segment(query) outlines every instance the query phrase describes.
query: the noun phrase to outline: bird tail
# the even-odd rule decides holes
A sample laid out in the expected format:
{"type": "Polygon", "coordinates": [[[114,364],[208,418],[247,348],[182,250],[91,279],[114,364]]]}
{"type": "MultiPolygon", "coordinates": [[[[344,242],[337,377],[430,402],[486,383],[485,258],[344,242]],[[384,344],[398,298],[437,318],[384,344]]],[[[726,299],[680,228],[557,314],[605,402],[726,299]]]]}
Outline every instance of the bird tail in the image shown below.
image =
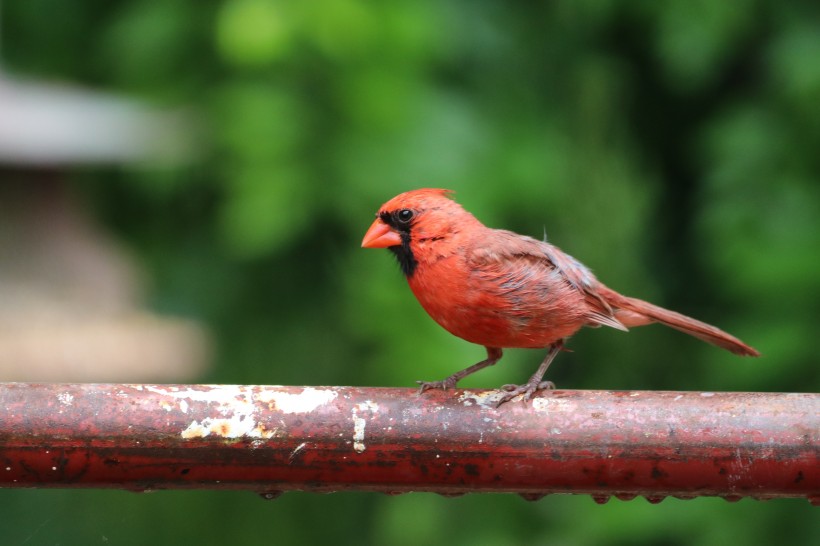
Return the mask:
{"type": "Polygon", "coordinates": [[[758,351],[735,337],[713,326],[676,312],[660,307],[639,299],[624,296],[602,285],[598,290],[603,299],[615,309],[615,317],[626,326],[638,326],[658,322],[698,338],[702,340],[742,356],[761,356],[758,351]]]}

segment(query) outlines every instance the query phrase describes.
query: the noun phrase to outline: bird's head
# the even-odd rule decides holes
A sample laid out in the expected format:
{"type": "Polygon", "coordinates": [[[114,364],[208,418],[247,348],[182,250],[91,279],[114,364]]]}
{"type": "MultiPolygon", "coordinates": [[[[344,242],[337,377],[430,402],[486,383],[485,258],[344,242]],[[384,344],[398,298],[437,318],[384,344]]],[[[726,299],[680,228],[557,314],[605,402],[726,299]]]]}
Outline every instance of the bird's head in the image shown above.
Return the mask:
{"type": "Polygon", "coordinates": [[[446,241],[453,235],[460,232],[465,226],[477,220],[450,197],[453,191],[441,189],[419,189],[403,193],[391,199],[380,208],[376,219],[365,234],[362,243],[362,248],[388,248],[395,253],[406,276],[410,277],[414,272],[421,254],[429,250],[432,244],[446,241]]]}

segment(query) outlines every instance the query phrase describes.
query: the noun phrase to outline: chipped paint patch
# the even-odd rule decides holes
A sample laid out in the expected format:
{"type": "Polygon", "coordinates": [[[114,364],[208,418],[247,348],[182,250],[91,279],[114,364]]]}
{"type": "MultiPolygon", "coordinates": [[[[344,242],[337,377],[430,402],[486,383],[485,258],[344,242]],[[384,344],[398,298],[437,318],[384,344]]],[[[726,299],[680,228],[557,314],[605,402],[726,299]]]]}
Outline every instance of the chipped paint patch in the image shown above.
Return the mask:
{"type": "Polygon", "coordinates": [[[171,386],[165,387],[166,386],[145,385],[144,388],[150,392],[182,401],[203,402],[221,404],[219,405],[227,404],[238,398],[253,398],[253,391],[251,387],[234,385],[208,385],[206,389],[180,388],[171,386]]]}
{"type": "Polygon", "coordinates": [[[335,399],[338,395],[336,391],[332,389],[318,389],[310,387],[306,387],[301,393],[295,394],[278,391],[263,391],[259,393],[258,398],[261,402],[269,403],[273,403],[278,411],[286,414],[299,413],[305,413],[313,411],[319,407],[329,403],[335,399]]]}
{"type": "Polygon", "coordinates": [[[354,449],[357,453],[361,453],[366,450],[366,446],[364,442],[365,436],[364,437],[365,432],[366,422],[364,418],[353,417],[354,425],[354,430],[353,443],[354,449]]]}
{"type": "Polygon", "coordinates": [[[533,398],[531,402],[533,409],[540,412],[573,413],[578,410],[578,404],[575,402],[560,398],[555,398],[548,395],[548,396],[533,398]]]}
{"type": "Polygon", "coordinates": [[[484,391],[465,391],[458,397],[458,401],[465,406],[479,405],[485,408],[495,409],[497,402],[503,394],[500,390],[486,390],[484,391]]]}
{"type": "Polygon", "coordinates": [[[206,390],[186,388],[182,389],[175,387],[146,386],[146,390],[168,397],[159,403],[162,408],[169,412],[177,408],[186,415],[189,409],[189,402],[204,402],[215,405],[214,409],[218,416],[208,417],[190,422],[187,427],[179,433],[183,439],[203,438],[213,435],[229,439],[249,438],[264,439],[273,438],[277,430],[268,430],[263,423],[257,422],[254,389],[248,386],[220,385],[210,387],[206,390]]]}
{"type": "Polygon", "coordinates": [[[285,414],[310,412],[336,398],[338,393],[331,389],[318,389],[307,387],[300,394],[295,394],[257,387],[234,385],[212,385],[204,389],[200,389],[146,385],[144,388],[165,398],[159,402],[161,407],[168,412],[178,409],[184,414],[188,413],[191,403],[202,402],[215,406],[216,416],[193,421],[180,433],[184,439],[201,438],[214,435],[230,439],[246,438],[267,439],[280,434],[279,427],[269,431],[263,423],[257,423],[257,404],[262,403],[285,414]]]}
{"type": "Polygon", "coordinates": [[[359,412],[369,411],[373,413],[377,412],[379,408],[379,405],[369,400],[358,404],[352,409],[352,417],[354,425],[353,445],[354,449],[357,453],[361,453],[366,450],[365,437],[366,419],[358,415],[359,412]]]}
{"type": "Polygon", "coordinates": [[[229,418],[204,418],[201,423],[195,420],[186,429],[181,432],[181,437],[185,439],[202,438],[209,436],[212,434],[225,438],[233,439],[240,438],[269,438],[273,437],[274,431],[267,430],[264,426],[255,422],[252,415],[238,413],[229,418]]]}

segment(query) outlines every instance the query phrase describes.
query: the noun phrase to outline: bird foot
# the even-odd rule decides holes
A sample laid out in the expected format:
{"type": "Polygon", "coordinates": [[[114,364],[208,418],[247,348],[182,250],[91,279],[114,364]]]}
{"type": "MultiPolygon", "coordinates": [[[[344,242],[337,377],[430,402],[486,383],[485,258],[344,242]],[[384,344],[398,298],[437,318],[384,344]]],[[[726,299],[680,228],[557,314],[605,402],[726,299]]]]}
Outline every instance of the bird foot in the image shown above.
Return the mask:
{"type": "Polygon", "coordinates": [[[501,387],[501,391],[505,391],[503,395],[496,401],[496,409],[502,404],[509,401],[518,396],[523,394],[522,401],[526,402],[531,399],[532,395],[539,390],[554,390],[556,387],[552,381],[543,381],[535,382],[531,381],[522,385],[506,384],[501,387]]]}
{"type": "Polygon", "coordinates": [[[456,387],[457,380],[451,376],[443,380],[427,382],[428,381],[416,381],[420,386],[418,394],[421,394],[427,390],[434,389],[440,389],[445,391],[448,389],[452,389],[456,387]]]}

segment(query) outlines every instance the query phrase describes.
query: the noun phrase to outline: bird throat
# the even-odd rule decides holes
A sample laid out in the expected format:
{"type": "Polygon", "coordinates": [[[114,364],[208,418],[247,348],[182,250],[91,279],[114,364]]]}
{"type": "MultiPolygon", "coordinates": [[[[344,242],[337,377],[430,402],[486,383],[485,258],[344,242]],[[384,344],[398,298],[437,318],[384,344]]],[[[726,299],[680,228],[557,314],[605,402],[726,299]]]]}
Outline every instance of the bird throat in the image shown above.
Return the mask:
{"type": "Polygon", "coordinates": [[[399,231],[402,242],[399,246],[388,247],[394,254],[404,275],[408,278],[412,277],[418,264],[411,248],[411,238],[409,230],[403,230],[399,231]]]}

